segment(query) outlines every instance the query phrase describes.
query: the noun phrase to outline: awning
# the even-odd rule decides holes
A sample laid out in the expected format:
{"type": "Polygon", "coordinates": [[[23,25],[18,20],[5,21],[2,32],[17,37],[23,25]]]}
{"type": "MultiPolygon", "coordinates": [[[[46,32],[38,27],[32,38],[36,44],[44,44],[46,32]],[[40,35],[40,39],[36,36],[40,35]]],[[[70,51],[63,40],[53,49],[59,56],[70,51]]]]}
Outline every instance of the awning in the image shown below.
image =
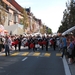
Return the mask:
{"type": "Polygon", "coordinates": [[[74,26],[70,28],[69,29],[62,33],[62,35],[64,35],[68,34],[74,30],[75,30],[75,26],[74,26]]]}
{"type": "Polygon", "coordinates": [[[7,29],[6,33],[8,30],[9,35],[11,32],[14,36],[14,34],[19,34],[17,35],[22,34],[23,34],[23,25],[17,24],[13,24],[15,25],[5,26],[4,27],[6,31],[7,29]]]}

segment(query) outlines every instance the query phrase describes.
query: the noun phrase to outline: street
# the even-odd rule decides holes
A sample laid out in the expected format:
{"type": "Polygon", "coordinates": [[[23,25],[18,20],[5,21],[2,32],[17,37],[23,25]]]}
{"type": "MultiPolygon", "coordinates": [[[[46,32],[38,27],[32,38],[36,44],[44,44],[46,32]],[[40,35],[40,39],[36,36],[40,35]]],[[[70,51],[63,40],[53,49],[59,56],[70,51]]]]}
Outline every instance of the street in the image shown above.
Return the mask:
{"type": "Polygon", "coordinates": [[[33,50],[26,50],[28,49],[24,50],[24,49],[19,52],[20,51],[15,51],[10,54],[10,56],[5,57],[3,53],[3,55],[0,55],[0,75],[65,75],[65,73],[63,63],[61,58],[60,57],[61,55],[59,51],[58,50],[57,48],[55,52],[52,48],[49,48],[47,52],[44,48],[44,50],[39,49],[38,51],[33,52],[33,50]]]}

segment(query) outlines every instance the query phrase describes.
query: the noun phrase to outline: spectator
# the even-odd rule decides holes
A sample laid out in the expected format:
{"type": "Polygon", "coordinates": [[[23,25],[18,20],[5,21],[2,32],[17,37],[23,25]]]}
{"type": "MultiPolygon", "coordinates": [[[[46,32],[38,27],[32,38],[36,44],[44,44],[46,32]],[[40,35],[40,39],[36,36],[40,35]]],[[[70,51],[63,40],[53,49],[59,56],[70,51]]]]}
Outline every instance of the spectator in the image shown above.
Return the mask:
{"type": "Polygon", "coordinates": [[[72,52],[74,48],[73,41],[74,40],[70,39],[70,43],[68,47],[67,46],[67,51],[69,54],[69,58],[68,63],[71,64],[73,63],[73,57],[72,52]]]}
{"type": "Polygon", "coordinates": [[[62,54],[62,58],[67,52],[67,40],[66,36],[62,36],[62,41],[63,47],[62,54]]]}

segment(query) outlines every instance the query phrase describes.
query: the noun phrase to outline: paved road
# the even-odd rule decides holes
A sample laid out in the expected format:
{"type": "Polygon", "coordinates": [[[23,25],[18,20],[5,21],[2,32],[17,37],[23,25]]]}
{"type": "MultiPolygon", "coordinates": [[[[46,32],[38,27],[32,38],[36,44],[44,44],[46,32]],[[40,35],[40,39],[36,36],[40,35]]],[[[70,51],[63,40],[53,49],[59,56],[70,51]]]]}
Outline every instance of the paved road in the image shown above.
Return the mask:
{"type": "Polygon", "coordinates": [[[0,75],[67,75],[65,73],[62,59],[60,58],[60,54],[58,50],[55,51],[51,48],[50,47],[48,52],[45,51],[45,49],[43,50],[40,49],[40,50],[34,52],[31,50],[23,50],[19,52],[18,51],[16,52],[11,53],[11,55],[6,57],[5,58],[4,54],[2,55],[1,53],[0,60],[0,75]]]}

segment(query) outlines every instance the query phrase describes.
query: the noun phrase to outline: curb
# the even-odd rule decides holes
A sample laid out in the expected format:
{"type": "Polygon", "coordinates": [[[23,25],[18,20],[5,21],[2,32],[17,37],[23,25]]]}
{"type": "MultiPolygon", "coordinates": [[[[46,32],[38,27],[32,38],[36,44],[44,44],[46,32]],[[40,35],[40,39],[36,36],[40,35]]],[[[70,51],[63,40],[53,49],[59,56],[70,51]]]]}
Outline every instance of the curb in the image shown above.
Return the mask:
{"type": "Polygon", "coordinates": [[[62,59],[63,63],[65,72],[66,75],[72,75],[69,67],[66,59],[64,55],[62,59]]]}

